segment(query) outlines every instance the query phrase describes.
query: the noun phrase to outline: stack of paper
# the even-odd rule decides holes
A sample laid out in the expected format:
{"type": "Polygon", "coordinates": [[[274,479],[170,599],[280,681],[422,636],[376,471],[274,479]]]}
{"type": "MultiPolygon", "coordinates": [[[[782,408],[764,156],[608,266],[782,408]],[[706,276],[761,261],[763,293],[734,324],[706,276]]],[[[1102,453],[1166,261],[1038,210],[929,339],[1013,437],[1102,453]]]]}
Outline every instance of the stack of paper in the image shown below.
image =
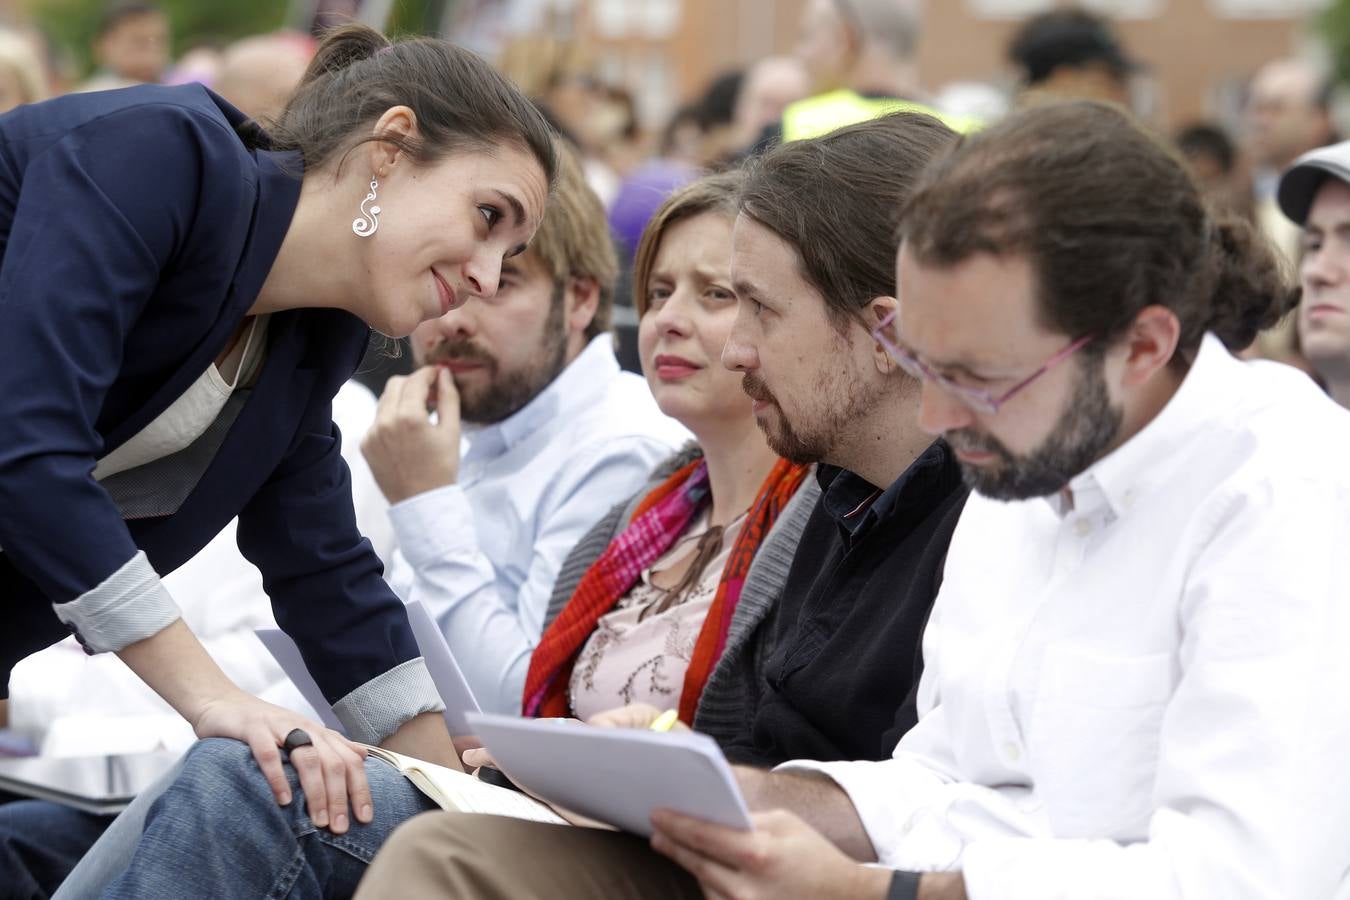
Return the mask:
{"type": "Polygon", "coordinates": [[[694,732],[668,732],[594,727],[570,721],[528,719],[473,713],[466,718],[497,764],[517,784],[554,805],[637,834],[651,835],[650,815],[655,809],[665,808],[734,828],[751,830],[751,819],[730,768],[715,740],[694,732]]]}

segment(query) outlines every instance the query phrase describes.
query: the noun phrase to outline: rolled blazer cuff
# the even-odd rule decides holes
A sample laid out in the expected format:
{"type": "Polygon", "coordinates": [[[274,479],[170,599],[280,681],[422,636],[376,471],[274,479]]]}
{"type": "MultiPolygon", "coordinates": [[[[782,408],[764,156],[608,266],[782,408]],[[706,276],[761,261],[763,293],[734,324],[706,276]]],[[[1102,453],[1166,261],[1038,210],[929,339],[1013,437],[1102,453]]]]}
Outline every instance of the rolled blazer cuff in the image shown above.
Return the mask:
{"type": "Polygon", "coordinates": [[[378,745],[414,716],[429,711],[441,711],[445,708],[422,657],[407,661],[372,679],[349,693],[333,706],[334,712],[342,723],[350,740],[378,745]]]}
{"type": "Polygon", "coordinates": [[[51,604],[57,617],[70,627],[88,654],[119,651],[131,644],[155,635],[181,617],[181,611],[150,564],[142,550],[96,587],[69,602],[51,604]]]}

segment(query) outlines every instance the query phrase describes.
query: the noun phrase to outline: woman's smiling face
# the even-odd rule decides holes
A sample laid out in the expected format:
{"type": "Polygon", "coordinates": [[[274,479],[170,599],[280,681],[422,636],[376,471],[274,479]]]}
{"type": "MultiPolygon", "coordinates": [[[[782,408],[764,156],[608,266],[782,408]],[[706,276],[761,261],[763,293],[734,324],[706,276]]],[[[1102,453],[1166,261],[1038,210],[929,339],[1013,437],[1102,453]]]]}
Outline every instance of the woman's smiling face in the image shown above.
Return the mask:
{"type": "MultiPolygon", "coordinates": [[[[381,333],[395,337],[407,336],[420,322],[434,319],[474,297],[487,298],[496,294],[503,260],[522,252],[541,221],[549,188],[544,171],[534,155],[515,144],[503,143],[490,151],[460,150],[429,164],[417,164],[400,154],[395,162],[384,167],[385,177],[375,174],[377,198],[364,205],[366,211],[378,206],[376,232],[368,238],[356,238],[368,289],[352,311],[381,333]]],[[[360,213],[353,196],[353,218],[360,213]]]]}

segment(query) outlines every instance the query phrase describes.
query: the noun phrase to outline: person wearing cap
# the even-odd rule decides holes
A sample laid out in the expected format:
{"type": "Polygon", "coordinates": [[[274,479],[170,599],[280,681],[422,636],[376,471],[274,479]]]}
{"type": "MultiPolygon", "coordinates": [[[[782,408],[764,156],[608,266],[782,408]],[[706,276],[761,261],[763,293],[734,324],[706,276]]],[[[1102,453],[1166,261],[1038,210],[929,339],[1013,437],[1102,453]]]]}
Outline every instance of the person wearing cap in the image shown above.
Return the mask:
{"type": "Polygon", "coordinates": [[[1350,140],[1309,152],[1301,157],[1279,180],[1277,198],[1281,211],[1302,229],[1302,252],[1298,272],[1303,295],[1296,322],[1302,351],[1334,400],[1350,409],[1350,140]]]}
{"type": "Polygon", "coordinates": [[[1127,55],[1108,21],[1084,10],[1060,9],[1030,18],[1016,33],[1008,49],[1009,59],[1020,72],[1023,88],[1019,98],[1020,105],[1027,106],[1043,102],[1072,99],[1100,100],[1128,107],[1130,76],[1141,67],[1127,55]]]}

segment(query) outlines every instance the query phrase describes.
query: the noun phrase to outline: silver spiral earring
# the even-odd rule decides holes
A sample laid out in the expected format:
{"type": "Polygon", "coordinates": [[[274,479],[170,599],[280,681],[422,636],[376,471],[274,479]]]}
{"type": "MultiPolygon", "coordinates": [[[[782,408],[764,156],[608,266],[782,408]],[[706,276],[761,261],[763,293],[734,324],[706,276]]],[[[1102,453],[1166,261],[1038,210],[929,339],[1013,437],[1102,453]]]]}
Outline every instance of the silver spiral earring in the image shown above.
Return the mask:
{"type": "Polygon", "coordinates": [[[375,233],[379,224],[377,216],[381,213],[381,207],[372,205],[367,211],[367,204],[377,199],[378,181],[372,178],[369,192],[360,204],[361,215],[352,222],[352,230],[359,237],[369,237],[375,233]]]}

